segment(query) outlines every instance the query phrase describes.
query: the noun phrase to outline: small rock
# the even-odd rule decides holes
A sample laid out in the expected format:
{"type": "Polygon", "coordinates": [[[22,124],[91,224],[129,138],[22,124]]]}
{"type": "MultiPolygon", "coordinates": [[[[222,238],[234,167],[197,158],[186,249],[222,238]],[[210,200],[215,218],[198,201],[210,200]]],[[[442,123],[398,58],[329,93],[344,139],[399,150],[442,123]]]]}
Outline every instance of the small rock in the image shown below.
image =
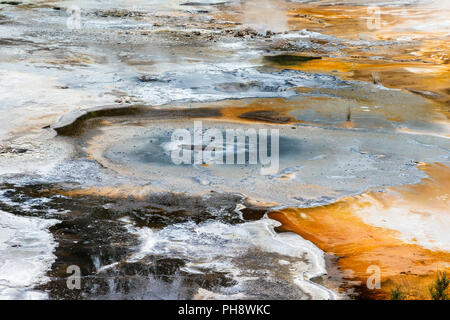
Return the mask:
{"type": "Polygon", "coordinates": [[[258,32],[255,30],[251,28],[247,28],[245,29],[236,31],[236,34],[235,32],[234,37],[241,37],[250,36],[254,37],[258,35],[258,32]]]}
{"type": "Polygon", "coordinates": [[[147,75],[143,75],[138,77],[139,81],[144,82],[155,82],[159,80],[155,77],[147,75]]]}
{"type": "Polygon", "coordinates": [[[133,99],[132,97],[128,96],[123,96],[114,100],[117,103],[125,103],[129,104],[132,103],[133,99]]]}
{"type": "Polygon", "coordinates": [[[244,37],[245,35],[244,31],[242,30],[238,30],[234,35],[234,37],[244,37]]]}
{"type": "Polygon", "coordinates": [[[270,44],[269,47],[270,49],[275,50],[292,50],[296,47],[287,40],[283,39],[277,39],[277,40],[270,44]]]}
{"type": "Polygon", "coordinates": [[[268,38],[269,38],[274,35],[276,34],[270,30],[267,30],[266,33],[265,37],[268,38]]]}
{"type": "Polygon", "coordinates": [[[5,147],[0,146],[0,154],[22,154],[27,152],[30,150],[23,148],[5,147]]]}

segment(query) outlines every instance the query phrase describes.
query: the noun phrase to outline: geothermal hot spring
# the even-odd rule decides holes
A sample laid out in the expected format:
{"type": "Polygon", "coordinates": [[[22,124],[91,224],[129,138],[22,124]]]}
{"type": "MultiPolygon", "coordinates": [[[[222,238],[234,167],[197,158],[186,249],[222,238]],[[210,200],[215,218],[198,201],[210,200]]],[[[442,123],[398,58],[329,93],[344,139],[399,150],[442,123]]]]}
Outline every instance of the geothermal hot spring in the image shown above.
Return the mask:
{"type": "MultiPolygon", "coordinates": [[[[251,0],[190,2],[181,0],[67,1],[1,1],[0,6],[0,250],[0,299],[388,299],[393,288],[401,288],[406,299],[430,299],[428,287],[438,273],[450,268],[450,111],[450,2],[416,0],[394,1],[357,0],[353,1],[251,0]],[[175,130],[191,130],[200,122],[203,131],[250,130],[279,133],[279,142],[267,151],[278,153],[278,170],[262,175],[260,165],[247,162],[233,164],[193,163],[177,165],[171,161],[172,135],[175,130]],[[66,285],[70,270],[79,270],[81,287],[73,289],[66,285]],[[376,270],[380,286],[369,286],[376,270]]],[[[187,143],[174,147],[189,150],[206,147],[187,143]]],[[[251,150],[250,141],[242,142],[243,151],[251,150]]],[[[224,151],[239,156],[238,148],[224,151]]]]}

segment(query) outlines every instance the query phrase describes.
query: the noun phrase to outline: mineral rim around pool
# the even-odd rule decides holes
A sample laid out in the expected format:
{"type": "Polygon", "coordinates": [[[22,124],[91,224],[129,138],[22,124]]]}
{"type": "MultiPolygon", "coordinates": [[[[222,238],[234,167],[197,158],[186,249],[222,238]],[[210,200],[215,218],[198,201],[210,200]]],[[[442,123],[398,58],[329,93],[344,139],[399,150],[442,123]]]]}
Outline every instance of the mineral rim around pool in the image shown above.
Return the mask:
{"type": "Polygon", "coordinates": [[[389,298],[392,289],[400,289],[407,299],[430,299],[428,287],[438,272],[448,270],[450,261],[448,176],[450,160],[449,123],[449,6],[439,1],[344,1],[338,5],[328,1],[205,1],[198,3],[176,1],[92,2],[40,1],[7,2],[0,4],[0,95],[3,114],[0,129],[0,298],[14,299],[306,299],[389,298]],[[216,140],[204,135],[212,131],[223,138],[215,147],[224,163],[227,157],[243,160],[226,164],[194,158],[216,140]],[[79,266],[82,277],[79,291],[67,288],[68,266],[79,266]],[[259,133],[258,139],[226,140],[227,132],[259,133]],[[366,284],[377,267],[380,273],[381,288],[370,289],[366,284]],[[188,152],[188,162],[177,164],[172,154],[188,152]],[[174,132],[188,132],[192,140],[174,141],[174,132]],[[252,162],[248,151],[268,148],[252,162]],[[262,133],[268,133],[267,140],[260,140],[262,133]],[[271,160],[262,166],[263,156],[271,160]]]}

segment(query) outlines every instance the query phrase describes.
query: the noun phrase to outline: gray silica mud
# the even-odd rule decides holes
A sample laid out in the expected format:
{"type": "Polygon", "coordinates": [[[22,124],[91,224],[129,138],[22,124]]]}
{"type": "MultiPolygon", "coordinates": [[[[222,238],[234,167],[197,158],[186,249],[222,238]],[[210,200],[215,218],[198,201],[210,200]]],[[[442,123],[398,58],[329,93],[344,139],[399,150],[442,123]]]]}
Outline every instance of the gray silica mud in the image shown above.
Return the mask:
{"type": "Polygon", "coordinates": [[[357,82],[344,81],[334,76],[268,67],[264,57],[282,54],[286,49],[273,47],[282,39],[295,52],[309,48],[326,55],[349,45],[369,47],[374,43],[353,43],[306,30],[283,33],[234,36],[245,26],[209,15],[222,10],[233,10],[233,1],[201,1],[200,5],[177,1],[99,1],[24,1],[18,6],[0,4],[0,108],[2,115],[0,126],[0,298],[15,299],[218,299],[222,298],[265,299],[333,299],[343,297],[328,289],[337,287],[328,276],[324,254],[311,243],[292,233],[276,233],[278,223],[264,215],[272,208],[253,205],[259,201],[279,207],[292,206],[307,207],[331,203],[343,196],[358,194],[370,189],[417,182],[426,175],[416,167],[416,162],[448,162],[450,149],[445,128],[433,123],[428,101],[413,94],[357,82]],[[200,165],[175,165],[170,156],[171,135],[176,128],[193,130],[194,120],[202,120],[203,129],[214,128],[222,132],[229,129],[279,130],[279,171],[262,176],[260,164],[200,165]],[[265,102],[272,98],[289,105],[289,113],[274,121],[250,122],[267,118],[268,112],[257,110],[240,117],[247,122],[227,122],[217,101],[246,105],[253,97],[265,102]],[[66,269],[72,265],[80,266],[83,284],[80,290],[68,290],[66,269]],[[68,29],[66,9],[72,4],[80,7],[81,29],[68,29]],[[353,128],[343,127],[348,109],[351,113],[353,128]],[[290,116],[299,123],[286,125],[290,116]]]}
{"type": "Polygon", "coordinates": [[[185,66],[181,72],[177,71],[164,73],[159,79],[148,84],[138,85],[132,92],[144,102],[159,96],[159,100],[154,102],[150,100],[154,104],[163,104],[171,102],[189,101],[198,102],[219,100],[257,97],[262,98],[281,97],[286,98],[295,96],[296,92],[292,89],[296,87],[330,87],[335,88],[340,85],[345,85],[344,81],[339,81],[332,76],[320,75],[312,75],[297,71],[286,70],[278,71],[241,64],[234,62],[217,63],[213,65],[197,66],[185,66]]]}
{"type": "MultiPolygon", "coordinates": [[[[198,163],[175,165],[171,158],[170,139],[174,130],[182,128],[194,133],[194,121],[184,121],[181,127],[179,121],[145,121],[141,118],[137,127],[130,122],[126,124],[119,122],[117,126],[111,125],[101,129],[94,141],[87,149],[89,154],[106,167],[112,168],[121,174],[147,179],[151,185],[164,190],[193,193],[206,193],[212,190],[243,192],[249,197],[283,205],[308,206],[314,203],[319,204],[328,203],[343,196],[361,193],[373,187],[378,188],[418,182],[425,175],[415,167],[417,162],[449,162],[448,150],[450,146],[448,140],[440,137],[400,134],[390,131],[349,130],[344,128],[326,128],[303,126],[248,125],[211,121],[202,121],[203,130],[214,128],[224,132],[228,129],[251,128],[257,130],[266,129],[269,133],[275,128],[279,130],[279,169],[275,174],[261,175],[261,164],[248,164],[248,151],[245,164],[212,164],[202,166],[198,163]]],[[[182,147],[190,150],[196,147],[193,143],[182,147]]]]}
{"type": "MultiPolygon", "coordinates": [[[[172,138],[170,132],[164,132],[160,135],[142,136],[118,142],[105,152],[105,157],[109,160],[126,164],[132,167],[141,166],[163,166],[178,166],[174,162],[171,157],[172,152],[171,147],[172,138]]],[[[226,164],[227,158],[231,156],[236,166],[240,165],[236,163],[239,155],[245,157],[243,161],[242,166],[258,165],[261,161],[261,157],[257,153],[256,157],[257,163],[252,163],[250,159],[249,154],[253,145],[247,137],[244,142],[238,141],[238,137],[234,136],[232,142],[232,146],[227,148],[225,139],[219,148],[223,154],[218,160],[221,163],[226,164]]],[[[281,137],[279,140],[279,155],[282,159],[286,156],[299,157],[301,153],[300,148],[300,141],[291,138],[281,137]]],[[[191,151],[189,159],[186,163],[179,163],[183,166],[192,166],[195,161],[195,148],[198,147],[205,151],[208,147],[208,141],[196,146],[193,142],[186,144],[177,145],[175,151],[182,152],[185,150],[191,151]]],[[[266,155],[270,158],[272,151],[270,130],[266,146],[267,150],[266,155]]],[[[255,144],[256,150],[261,148],[259,138],[255,144]]],[[[206,164],[214,166],[214,163],[208,163],[207,159],[198,164],[206,164]]],[[[226,131],[220,131],[221,137],[226,137],[226,131]]]]}

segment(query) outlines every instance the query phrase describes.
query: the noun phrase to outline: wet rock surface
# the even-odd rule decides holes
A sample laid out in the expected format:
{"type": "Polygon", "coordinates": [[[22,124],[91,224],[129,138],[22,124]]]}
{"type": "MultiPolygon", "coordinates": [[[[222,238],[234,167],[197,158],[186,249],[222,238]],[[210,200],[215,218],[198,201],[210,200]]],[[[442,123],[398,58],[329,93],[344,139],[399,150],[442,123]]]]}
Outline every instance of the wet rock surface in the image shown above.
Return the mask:
{"type": "MultiPolygon", "coordinates": [[[[48,297],[56,299],[96,299],[100,298],[115,299],[169,299],[192,298],[200,288],[213,292],[226,292],[228,287],[243,297],[275,298],[273,286],[278,286],[287,292],[278,292],[279,297],[304,298],[304,294],[295,287],[287,288],[284,282],[275,283],[268,279],[263,283],[248,284],[242,288],[232,288],[237,284],[232,273],[203,269],[201,273],[190,273],[185,271],[189,258],[178,258],[156,253],[133,258],[139,251],[139,238],[129,229],[146,227],[157,231],[172,226],[191,224],[201,226],[210,223],[225,223],[224,227],[237,226],[248,221],[260,220],[267,208],[251,206],[241,195],[212,194],[206,197],[189,197],[173,194],[150,195],[144,199],[135,199],[131,197],[122,199],[94,196],[67,196],[63,190],[57,190],[55,185],[30,185],[24,186],[2,185],[2,200],[8,199],[7,203],[2,202],[1,209],[18,215],[60,220],[50,230],[57,244],[55,252],[56,258],[48,275],[50,279],[46,284],[36,288],[50,292],[48,297]],[[81,269],[82,290],[71,290],[67,288],[67,268],[74,265],[81,269]],[[238,204],[244,208],[240,216],[236,210],[238,204]],[[27,211],[23,212],[23,203],[29,203],[27,211]]],[[[269,253],[255,249],[241,253],[237,248],[236,255],[230,258],[238,267],[253,275],[278,264],[278,259],[292,259],[275,253],[269,253]],[[250,262],[255,258],[255,266],[250,262]]]]}

